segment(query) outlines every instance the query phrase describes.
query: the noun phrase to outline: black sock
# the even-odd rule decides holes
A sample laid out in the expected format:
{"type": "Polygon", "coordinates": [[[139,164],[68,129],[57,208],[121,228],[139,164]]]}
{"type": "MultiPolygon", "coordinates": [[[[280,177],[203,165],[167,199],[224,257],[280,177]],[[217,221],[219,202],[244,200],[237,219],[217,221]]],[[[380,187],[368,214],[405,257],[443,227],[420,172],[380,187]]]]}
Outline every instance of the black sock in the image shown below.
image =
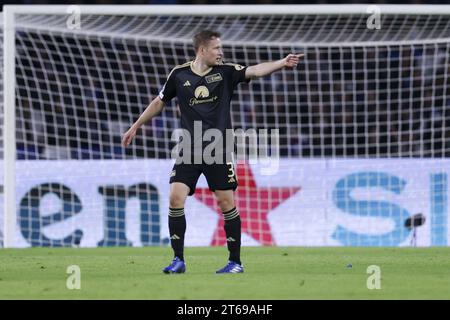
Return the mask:
{"type": "Polygon", "coordinates": [[[241,264],[240,258],[241,236],[241,221],[240,216],[238,211],[235,207],[229,211],[223,212],[224,220],[224,227],[227,239],[227,245],[229,252],[229,260],[237,263],[241,264]]]}
{"type": "Polygon", "coordinates": [[[184,213],[184,208],[169,208],[169,229],[171,245],[174,252],[174,256],[184,261],[184,239],[186,228],[186,221],[184,213]]]}

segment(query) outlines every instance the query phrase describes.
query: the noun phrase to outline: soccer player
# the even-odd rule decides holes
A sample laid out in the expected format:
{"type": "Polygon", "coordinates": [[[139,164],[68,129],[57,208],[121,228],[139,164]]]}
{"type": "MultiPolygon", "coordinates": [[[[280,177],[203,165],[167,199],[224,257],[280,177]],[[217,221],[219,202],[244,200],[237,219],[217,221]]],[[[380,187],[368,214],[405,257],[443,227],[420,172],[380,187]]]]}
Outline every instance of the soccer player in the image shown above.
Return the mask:
{"type": "Polygon", "coordinates": [[[289,54],[283,59],[246,67],[236,64],[223,62],[223,55],[220,32],[205,30],[194,36],[193,43],[196,55],[194,60],[175,67],[168,76],[165,84],[157,97],[149,105],[127,132],[123,135],[122,144],[126,148],[135,136],[138,128],[158,114],[172,98],[177,97],[181,115],[181,128],[190,135],[191,148],[183,149],[182,159],[189,160],[175,163],[170,177],[169,220],[169,229],[171,245],[174,252],[174,258],[170,264],[163,269],[163,273],[183,273],[186,269],[184,258],[184,239],[186,227],[184,208],[187,197],[194,195],[199,175],[204,174],[210,190],[214,192],[225,221],[224,226],[229,254],[228,263],[215,273],[242,273],[244,269],[240,258],[241,236],[241,222],[238,210],[235,206],[234,193],[238,185],[229,148],[218,149],[215,159],[221,159],[213,163],[202,158],[205,145],[203,141],[199,144],[195,140],[195,124],[201,123],[202,134],[209,129],[218,129],[225,138],[227,129],[231,129],[230,103],[234,91],[239,83],[247,82],[251,79],[268,75],[283,68],[297,66],[303,54],[289,54]]]}

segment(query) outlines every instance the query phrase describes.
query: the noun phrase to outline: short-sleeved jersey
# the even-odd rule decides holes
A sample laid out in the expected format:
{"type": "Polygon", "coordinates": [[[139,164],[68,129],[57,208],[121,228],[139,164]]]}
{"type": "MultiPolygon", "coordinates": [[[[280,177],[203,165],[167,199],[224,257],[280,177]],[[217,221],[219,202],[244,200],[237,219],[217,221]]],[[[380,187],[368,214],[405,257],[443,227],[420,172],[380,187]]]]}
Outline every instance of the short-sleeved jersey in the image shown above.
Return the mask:
{"type": "MultiPolygon", "coordinates": [[[[177,96],[181,115],[181,128],[187,130],[191,134],[192,140],[192,144],[194,144],[194,121],[201,121],[203,134],[206,130],[213,128],[220,130],[225,138],[226,130],[232,128],[231,122],[230,105],[234,90],[240,82],[248,82],[249,80],[245,78],[245,73],[246,67],[236,64],[227,63],[218,65],[212,67],[203,74],[198,74],[192,70],[192,61],[174,68],[169,75],[165,84],[159,94],[160,99],[167,103],[173,98],[177,96]]],[[[203,143],[204,146],[209,143],[203,143]]]]}

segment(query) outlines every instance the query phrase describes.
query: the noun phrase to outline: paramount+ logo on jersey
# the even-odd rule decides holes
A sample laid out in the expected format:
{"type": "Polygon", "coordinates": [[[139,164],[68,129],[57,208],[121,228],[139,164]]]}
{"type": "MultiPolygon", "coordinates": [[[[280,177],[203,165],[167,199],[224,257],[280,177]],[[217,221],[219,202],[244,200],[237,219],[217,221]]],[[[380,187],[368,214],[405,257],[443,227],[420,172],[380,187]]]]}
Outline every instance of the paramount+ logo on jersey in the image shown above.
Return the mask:
{"type": "Polygon", "coordinates": [[[194,94],[196,98],[205,98],[209,97],[209,91],[207,87],[205,86],[200,86],[196,88],[194,94]]]}
{"type": "Polygon", "coordinates": [[[191,107],[200,104],[206,103],[210,103],[215,101],[219,98],[216,96],[209,97],[210,94],[208,88],[205,86],[200,86],[195,89],[194,94],[195,97],[190,99],[189,104],[191,107]]]}

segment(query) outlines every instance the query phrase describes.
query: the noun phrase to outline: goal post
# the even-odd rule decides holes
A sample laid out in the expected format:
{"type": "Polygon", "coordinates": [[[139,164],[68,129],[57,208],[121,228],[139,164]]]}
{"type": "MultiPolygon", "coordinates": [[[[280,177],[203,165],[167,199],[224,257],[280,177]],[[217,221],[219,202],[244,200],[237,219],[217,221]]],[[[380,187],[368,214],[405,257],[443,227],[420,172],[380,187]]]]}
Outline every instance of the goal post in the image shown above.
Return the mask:
{"type": "Polygon", "coordinates": [[[17,216],[16,218],[15,179],[16,150],[15,127],[15,44],[14,9],[10,8],[4,7],[3,18],[3,100],[3,145],[4,149],[3,153],[4,169],[3,167],[4,176],[3,181],[4,185],[3,189],[4,213],[3,243],[5,248],[13,247],[15,235],[17,216]]]}
{"type": "MultiPolygon", "coordinates": [[[[177,106],[173,103],[138,134],[135,143],[127,150],[120,148],[120,136],[158,93],[172,68],[192,58],[191,37],[202,28],[218,29],[222,34],[226,61],[247,65],[278,59],[291,52],[306,52],[297,70],[284,70],[241,87],[236,91],[231,109],[234,127],[241,129],[278,129],[280,133],[280,174],[268,178],[256,172],[261,165],[238,164],[237,171],[242,177],[239,202],[244,218],[244,244],[256,245],[407,245],[414,234],[401,223],[417,212],[425,214],[425,226],[417,234],[419,245],[447,245],[449,237],[448,183],[450,148],[450,5],[239,5],[186,6],[182,5],[117,6],[5,5],[3,11],[3,205],[3,247],[51,245],[52,246],[154,245],[168,244],[164,236],[168,178],[162,172],[170,173],[171,134],[179,125],[177,106]],[[256,194],[257,199],[245,198],[248,194],[256,194]],[[99,225],[91,226],[90,219],[99,225]]],[[[224,245],[217,209],[203,180],[189,209],[198,213],[191,245],[224,245]]]]}

